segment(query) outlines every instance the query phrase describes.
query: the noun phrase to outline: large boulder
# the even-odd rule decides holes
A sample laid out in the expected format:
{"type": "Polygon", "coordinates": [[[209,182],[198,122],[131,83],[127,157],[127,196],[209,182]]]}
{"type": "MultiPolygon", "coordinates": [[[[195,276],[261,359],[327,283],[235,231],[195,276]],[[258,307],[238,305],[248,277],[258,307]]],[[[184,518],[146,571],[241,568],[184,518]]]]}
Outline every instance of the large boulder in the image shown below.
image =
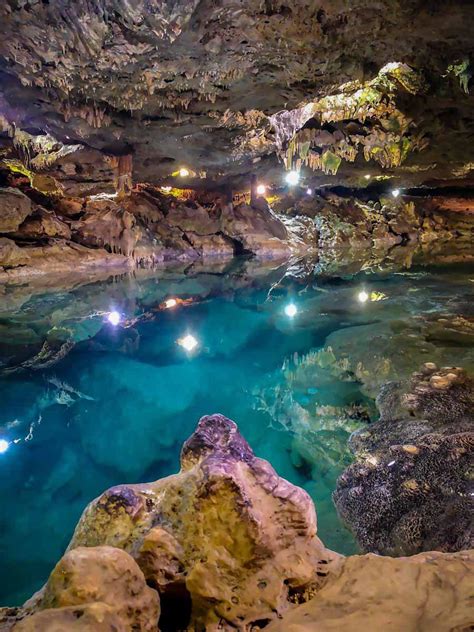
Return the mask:
{"type": "Polygon", "coordinates": [[[409,558],[394,559],[370,554],[347,558],[330,580],[310,601],[296,608],[264,629],[268,632],[360,632],[372,631],[395,632],[459,632],[471,630],[474,619],[472,609],[472,575],[474,564],[474,551],[466,551],[458,554],[426,553],[409,558]]]}
{"type": "MultiPolygon", "coordinates": [[[[157,592],[146,585],[144,575],[130,555],[119,549],[107,546],[91,548],[78,548],[68,552],[59,562],[51,574],[44,588],[30,599],[16,615],[16,619],[21,619],[12,629],[16,632],[24,632],[74,630],[85,632],[124,630],[135,630],[139,632],[151,632],[156,630],[160,613],[159,598],[157,592]]],[[[0,626],[7,630],[8,617],[6,622],[0,619],[0,626]]]]}
{"type": "Polygon", "coordinates": [[[179,474],[148,484],[121,486],[110,489],[87,507],[76,529],[70,547],[109,545],[125,549],[137,560],[149,584],[160,589],[164,607],[179,594],[183,603],[190,599],[192,603],[192,629],[212,629],[221,622],[221,629],[247,629],[253,622],[272,620],[286,610],[295,599],[314,590],[324,582],[331,562],[339,556],[326,550],[316,535],[316,513],[309,495],[278,476],[269,463],[256,457],[234,423],[220,414],[201,418],[195,432],[183,447],[179,474]]]}
{"type": "Polygon", "coordinates": [[[472,480],[470,470],[474,446],[474,381],[460,368],[438,369],[434,364],[428,363],[410,379],[387,384],[381,391],[377,401],[381,415],[380,420],[353,434],[350,442],[357,459],[340,477],[333,497],[340,516],[352,530],[363,550],[394,556],[409,555],[428,550],[455,551],[474,547],[472,480]]]}
{"type": "Polygon", "coordinates": [[[33,210],[32,202],[27,196],[17,189],[10,188],[0,189],[0,233],[8,233],[17,231],[19,227],[33,210]]]}

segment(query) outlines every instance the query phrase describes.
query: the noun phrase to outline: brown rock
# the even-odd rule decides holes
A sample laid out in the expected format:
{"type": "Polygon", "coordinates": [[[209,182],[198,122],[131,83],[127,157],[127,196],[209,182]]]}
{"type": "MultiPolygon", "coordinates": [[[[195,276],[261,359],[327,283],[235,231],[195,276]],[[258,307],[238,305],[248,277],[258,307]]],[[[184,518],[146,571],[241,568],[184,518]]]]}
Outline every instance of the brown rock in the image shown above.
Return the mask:
{"type": "Polygon", "coordinates": [[[328,571],[328,563],[339,557],[327,551],[316,535],[316,517],[313,504],[306,492],[281,479],[267,462],[256,458],[234,423],[219,414],[201,419],[195,432],[182,448],[180,473],[150,484],[114,487],[106,492],[86,509],[76,529],[70,548],[106,544],[123,548],[134,556],[142,567],[148,582],[159,587],[165,604],[168,589],[180,587],[182,595],[188,593],[192,600],[192,623],[198,630],[222,622],[222,629],[242,628],[262,619],[270,620],[289,607],[292,595],[311,591],[323,582],[328,571]]]}
{"type": "Polygon", "coordinates": [[[55,567],[44,588],[25,604],[24,609],[27,617],[13,629],[22,632],[37,630],[114,630],[114,624],[119,629],[146,632],[156,631],[160,610],[158,593],[147,586],[142,572],[132,558],[122,550],[104,545],[103,547],[87,548],[80,547],[68,552],[55,567]]]}
{"type": "Polygon", "coordinates": [[[361,632],[444,632],[470,629],[474,622],[472,606],[472,578],[474,570],[474,551],[465,551],[457,554],[425,553],[409,558],[396,558],[381,557],[371,554],[346,558],[340,569],[312,600],[296,608],[266,628],[268,632],[361,632]]]}
{"type": "MultiPolygon", "coordinates": [[[[4,189],[0,189],[0,233],[8,233],[17,231],[20,225],[31,212],[33,209],[31,200],[18,189],[8,188],[4,189]]],[[[2,261],[0,257],[0,262],[2,261]]]]}

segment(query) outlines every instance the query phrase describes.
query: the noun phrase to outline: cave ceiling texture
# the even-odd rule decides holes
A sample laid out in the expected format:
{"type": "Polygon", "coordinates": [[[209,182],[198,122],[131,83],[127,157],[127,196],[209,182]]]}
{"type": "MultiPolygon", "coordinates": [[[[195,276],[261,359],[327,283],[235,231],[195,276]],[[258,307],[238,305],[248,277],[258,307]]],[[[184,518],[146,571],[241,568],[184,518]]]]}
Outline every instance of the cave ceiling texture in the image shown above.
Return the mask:
{"type": "Polygon", "coordinates": [[[39,174],[58,162],[93,161],[102,155],[132,169],[133,183],[171,184],[177,170],[184,165],[191,171],[183,184],[197,188],[244,184],[253,173],[276,186],[281,184],[286,168],[302,169],[304,185],[364,187],[377,179],[403,186],[467,186],[473,183],[474,151],[474,119],[472,73],[474,42],[474,2],[467,0],[109,0],[4,0],[0,8],[0,159],[7,165],[18,159],[39,174]]]}

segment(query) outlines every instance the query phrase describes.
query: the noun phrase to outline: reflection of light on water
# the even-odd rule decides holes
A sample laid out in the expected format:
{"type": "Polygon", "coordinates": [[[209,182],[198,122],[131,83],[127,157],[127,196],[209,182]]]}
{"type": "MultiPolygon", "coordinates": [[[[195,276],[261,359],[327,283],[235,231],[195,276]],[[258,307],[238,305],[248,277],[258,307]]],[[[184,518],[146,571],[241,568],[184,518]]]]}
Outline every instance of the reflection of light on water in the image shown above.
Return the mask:
{"type": "Polygon", "coordinates": [[[177,340],[177,343],[181,346],[187,351],[190,352],[194,350],[197,347],[198,343],[197,339],[193,336],[191,334],[187,334],[187,335],[177,340]]]}
{"type": "Polygon", "coordinates": [[[292,318],[296,315],[298,311],[296,305],[295,306],[292,302],[285,307],[285,313],[288,317],[292,318]]]}
{"type": "Polygon", "coordinates": [[[107,321],[114,326],[117,326],[120,322],[121,318],[119,312],[115,311],[111,311],[107,316],[107,321]]]}
{"type": "Polygon", "coordinates": [[[174,298],[170,298],[165,301],[165,307],[168,309],[175,307],[177,304],[177,300],[174,298]]]}
{"type": "Polygon", "coordinates": [[[10,442],[4,439],[0,439],[0,454],[2,454],[6,452],[10,446],[10,442]]]}

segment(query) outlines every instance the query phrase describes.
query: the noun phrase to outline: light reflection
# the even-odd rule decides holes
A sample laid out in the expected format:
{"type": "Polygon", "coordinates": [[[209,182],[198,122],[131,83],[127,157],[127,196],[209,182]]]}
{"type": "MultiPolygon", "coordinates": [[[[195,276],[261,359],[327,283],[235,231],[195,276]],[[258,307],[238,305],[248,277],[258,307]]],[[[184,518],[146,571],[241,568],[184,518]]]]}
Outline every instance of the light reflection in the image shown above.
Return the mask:
{"type": "Polygon", "coordinates": [[[313,192],[311,188],[307,188],[306,190],[306,194],[308,195],[312,195],[312,191],[313,192]]]}
{"type": "Polygon", "coordinates": [[[4,439],[0,439],[0,454],[1,454],[5,453],[8,449],[10,445],[10,442],[4,439]]]}
{"type": "Polygon", "coordinates": [[[177,343],[185,349],[186,351],[191,352],[199,345],[198,341],[193,335],[189,334],[188,334],[183,337],[177,340],[177,343]]]}
{"type": "Polygon", "coordinates": [[[165,301],[165,308],[169,309],[175,307],[177,304],[177,300],[174,298],[170,298],[165,301]]]}
{"type": "Polygon", "coordinates": [[[370,174],[366,174],[365,176],[364,174],[364,177],[366,180],[370,180],[371,179],[371,175],[370,174]]]}
{"type": "Polygon", "coordinates": [[[121,319],[120,313],[114,310],[110,312],[107,316],[107,318],[108,322],[114,326],[116,326],[120,323],[121,319]]]}
{"type": "Polygon", "coordinates": [[[358,300],[363,303],[368,301],[369,297],[369,295],[366,291],[362,290],[364,291],[360,291],[357,296],[358,300]]]}
{"type": "Polygon", "coordinates": [[[256,187],[256,191],[258,195],[264,195],[266,191],[266,187],[264,184],[260,184],[256,187]]]}
{"type": "Polygon", "coordinates": [[[185,167],[181,167],[179,170],[179,176],[182,177],[186,177],[190,175],[190,171],[185,167]]]}
{"type": "Polygon", "coordinates": [[[170,186],[161,186],[160,188],[162,192],[167,193],[169,193],[172,189],[172,187],[170,186]]]}
{"type": "Polygon", "coordinates": [[[285,311],[284,309],[286,315],[291,318],[292,318],[296,315],[298,311],[296,305],[292,303],[291,303],[287,305],[286,304],[285,311]]]}
{"type": "Polygon", "coordinates": [[[393,189],[391,193],[394,198],[398,198],[400,194],[400,189],[393,189]]]}

